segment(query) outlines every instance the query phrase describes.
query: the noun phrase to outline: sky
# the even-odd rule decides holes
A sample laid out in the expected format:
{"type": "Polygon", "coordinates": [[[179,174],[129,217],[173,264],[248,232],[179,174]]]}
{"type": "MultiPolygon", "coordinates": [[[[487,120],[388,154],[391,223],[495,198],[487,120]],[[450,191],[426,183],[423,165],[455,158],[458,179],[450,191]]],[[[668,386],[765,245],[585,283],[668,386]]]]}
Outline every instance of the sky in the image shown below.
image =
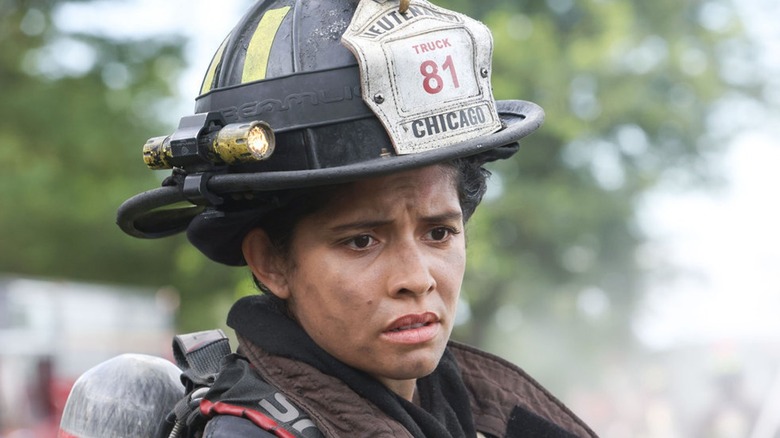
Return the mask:
{"type": "MultiPolygon", "coordinates": [[[[636,322],[636,330],[643,343],[662,350],[676,345],[715,342],[722,340],[780,340],[780,268],[780,204],[776,193],[780,186],[780,146],[775,139],[780,138],[780,83],[775,79],[775,91],[767,93],[774,104],[773,108],[750,107],[736,115],[751,119],[750,128],[737,135],[720,162],[727,185],[717,190],[682,192],[675,188],[662,188],[650,195],[641,206],[641,223],[652,238],[649,252],[678,266],[678,276],[673,280],[659,280],[651,284],[644,311],[636,322]]],[[[181,94],[193,98],[184,102],[182,111],[191,111],[191,105],[213,52],[250,3],[239,0],[224,0],[218,3],[219,13],[203,13],[215,9],[217,2],[201,0],[124,0],[61,7],[56,17],[57,22],[66,28],[78,30],[88,26],[97,32],[115,35],[119,38],[140,38],[167,32],[183,32],[188,42],[184,52],[190,60],[190,65],[180,83],[181,94]]],[[[758,58],[765,68],[749,73],[762,75],[769,80],[780,77],[780,32],[775,20],[780,14],[780,3],[775,0],[738,0],[740,14],[750,32],[763,49],[758,58]]],[[[711,21],[717,24],[717,10],[713,10],[711,21]]]]}

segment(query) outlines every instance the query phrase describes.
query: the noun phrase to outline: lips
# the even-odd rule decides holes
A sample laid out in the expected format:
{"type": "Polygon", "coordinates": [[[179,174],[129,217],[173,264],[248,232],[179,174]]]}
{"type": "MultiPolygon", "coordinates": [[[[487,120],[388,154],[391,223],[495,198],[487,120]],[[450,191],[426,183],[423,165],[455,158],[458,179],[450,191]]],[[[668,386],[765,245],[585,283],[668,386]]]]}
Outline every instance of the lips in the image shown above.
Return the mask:
{"type": "Polygon", "coordinates": [[[433,312],[427,312],[422,314],[405,315],[395,320],[384,332],[401,332],[401,331],[418,329],[434,323],[439,323],[439,318],[433,312]]]}
{"type": "Polygon", "coordinates": [[[433,313],[428,312],[423,314],[407,315],[399,318],[392,322],[382,334],[382,339],[393,344],[406,346],[426,344],[438,338],[441,333],[441,323],[439,317],[433,313]]]}

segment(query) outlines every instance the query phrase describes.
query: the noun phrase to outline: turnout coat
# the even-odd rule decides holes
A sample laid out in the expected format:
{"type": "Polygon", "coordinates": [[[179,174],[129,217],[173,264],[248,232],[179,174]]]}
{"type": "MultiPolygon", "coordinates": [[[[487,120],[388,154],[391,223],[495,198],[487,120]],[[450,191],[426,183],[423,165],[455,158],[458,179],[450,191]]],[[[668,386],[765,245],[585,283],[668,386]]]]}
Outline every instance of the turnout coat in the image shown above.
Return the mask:
{"type": "Polygon", "coordinates": [[[239,341],[239,354],[224,359],[219,377],[201,404],[201,412],[210,417],[203,436],[212,438],[235,437],[443,437],[544,437],[549,438],[592,437],[597,436],[588,426],[538,383],[518,367],[498,357],[462,344],[451,341],[437,369],[429,376],[419,379],[414,402],[406,401],[369,376],[340,362],[319,348],[297,324],[288,317],[279,301],[268,295],[243,298],[231,310],[228,322],[236,331],[239,341]]]}

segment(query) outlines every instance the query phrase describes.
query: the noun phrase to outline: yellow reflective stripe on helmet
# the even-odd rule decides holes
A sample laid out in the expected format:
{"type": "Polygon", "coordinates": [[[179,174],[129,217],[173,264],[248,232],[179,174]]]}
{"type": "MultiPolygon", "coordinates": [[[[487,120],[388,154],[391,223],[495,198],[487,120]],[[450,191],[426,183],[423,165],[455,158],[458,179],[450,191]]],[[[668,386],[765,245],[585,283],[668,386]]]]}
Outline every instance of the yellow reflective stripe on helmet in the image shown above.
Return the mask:
{"type": "Polygon", "coordinates": [[[216,70],[222,59],[225,48],[230,37],[230,34],[222,43],[215,54],[207,71],[205,78],[204,78],[200,94],[202,95],[206,93],[211,90],[212,85],[216,71],[216,70]]]}
{"type": "Polygon", "coordinates": [[[242,76],[242,83],[265,79],[268,62],[272,44],[277,32],[291,7],[287,6],[282,8],[267,11],[259,23],[257,28],[249,44],[244,64],[244,68],[242,76]]]}

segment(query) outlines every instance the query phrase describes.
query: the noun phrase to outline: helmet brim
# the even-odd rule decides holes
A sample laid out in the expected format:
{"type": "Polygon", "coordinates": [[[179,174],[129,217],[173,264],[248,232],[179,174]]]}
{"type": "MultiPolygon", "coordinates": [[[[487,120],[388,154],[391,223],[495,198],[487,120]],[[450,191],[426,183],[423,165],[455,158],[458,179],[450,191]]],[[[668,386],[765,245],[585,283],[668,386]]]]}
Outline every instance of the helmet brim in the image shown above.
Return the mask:
{"type": "MultiPolygon", "coordinates": [[[[383,157],[352,164],[328,168],[287,171],[222,174],[212,175],[207,182],[207,191],[219,197],[234,193],[275,191],[337,184],[419,168],[459,158],[470,157],[483,163],[511,157],[519,148],[518,141],[533,132],[543,123],[544,113],[540,106],[528,101],[508,100],[495,102],[504,128],[494,133],[444,148],[414,154],[383,157]]],[[[186,200],[180,188],[175,186],[160,188],[140,194],[126,201],[118,210],[117,222],[121,229],[132,236],[144,238],[156,238],[168,236],[186,230],[189,241],[208,257],[217,262],[233,266],[245,265],[241,250],[242,239],[260,217],[276,207],[270,205],[254,206],[250,208],[227,211],[218,207],[200,207],[170,208],[170,206],[186,200]]]]}

